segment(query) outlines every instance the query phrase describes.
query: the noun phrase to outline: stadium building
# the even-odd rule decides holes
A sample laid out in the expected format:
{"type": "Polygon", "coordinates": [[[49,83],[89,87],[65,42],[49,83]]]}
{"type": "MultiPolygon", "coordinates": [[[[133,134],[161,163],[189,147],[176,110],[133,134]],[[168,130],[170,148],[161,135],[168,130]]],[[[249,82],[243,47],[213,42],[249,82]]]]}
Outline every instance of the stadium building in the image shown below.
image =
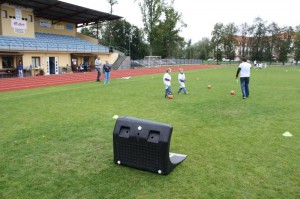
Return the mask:
{"type": "Polygon", "coordinates": [[[117,20],[122,18],[122,17],[94,10],[56,0],[32,0],[28,1],[14,0],[1,0],[0,5],[1,14],[0,27],[0,70],[11,69],[15,69],[19,61],[22,61],[25,75],[36,75],[42,73],[46,75],[65,73],[76,70],[79,65],[86,60],[89,64],[91,70],[94,66],[94,61],[97,56],[101,57],[102,63],[106,60],[113,64],[119,57],[119,53],[114,52],[107,46],[99,45],[97,39],[76,32],[78,28],[107,21],[117,20]]]}

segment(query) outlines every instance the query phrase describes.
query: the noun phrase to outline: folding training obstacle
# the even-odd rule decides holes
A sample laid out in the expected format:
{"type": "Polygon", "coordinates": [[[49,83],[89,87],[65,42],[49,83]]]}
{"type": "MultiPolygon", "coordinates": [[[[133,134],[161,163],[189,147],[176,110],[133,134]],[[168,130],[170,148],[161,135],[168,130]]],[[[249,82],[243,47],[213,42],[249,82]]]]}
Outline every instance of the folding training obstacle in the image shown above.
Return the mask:
{"type": "Polygon", "coordinates": [[[185,160],[187,156],[182,154],[172,153],[169,152],[171,138],[173,127],[167,124],[131,117],[127,117],[123,116],[118,118],[115,125],[113,133],[114,162],[117,164],[132,167],[138,169],[149,171],[165,175],[169,174],[172,169],[184,160],[185,160]]]}

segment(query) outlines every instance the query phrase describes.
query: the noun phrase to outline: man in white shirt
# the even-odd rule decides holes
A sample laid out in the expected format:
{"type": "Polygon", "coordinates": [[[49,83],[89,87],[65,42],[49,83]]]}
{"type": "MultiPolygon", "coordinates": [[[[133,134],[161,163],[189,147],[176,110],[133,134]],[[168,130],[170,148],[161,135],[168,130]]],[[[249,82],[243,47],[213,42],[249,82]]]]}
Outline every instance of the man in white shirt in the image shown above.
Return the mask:
{"type": "Polygon", "coordinates": [[[242,62],[239,66],[236,73],[236,78],[237,80],[239,74],[240,76],[240,82],[241,86],[242,94],[243,99],[247,99],[245,98],[249,97],[250,91],[249,93],[249,88],[250,74],[251,64],[247,63],[247,61],[244,57],[242,60],[242,62]]]}
{"type": "Polygon", "coordinates": [[[170,72],[171,74],[171,68],[168,68],[166,71],[166,72],[163,77],[163,82],[165,86],[165,97],[169,96],[167,95],[171,93],[172,95],[171,84],[171,77],[170,72]]]}
{"type": "Polygon", "coordinates": [[[97,71],[97,77],[96,81],[101,81],[101,77],[100,79],[101,75],[101,65],[100,58],[99,55],[95,61],[95,68],[97,71]]]}

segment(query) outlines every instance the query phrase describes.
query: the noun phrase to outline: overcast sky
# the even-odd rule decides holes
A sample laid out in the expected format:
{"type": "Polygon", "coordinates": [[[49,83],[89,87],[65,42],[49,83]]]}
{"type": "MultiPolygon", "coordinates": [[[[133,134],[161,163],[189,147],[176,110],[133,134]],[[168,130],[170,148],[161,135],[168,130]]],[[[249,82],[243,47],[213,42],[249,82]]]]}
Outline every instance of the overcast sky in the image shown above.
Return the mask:
{"type": "MultiPolygon", "coordinates": [[[[225,25],[232,23],[239,25],[246,22],[250,25],[252,25],[255,18],[259,17],[268,23],[274,22],[281,26],[292,26],[293,28],[297,25],[300,25],[300,0],[286,0],[284,1],[280,0],[276,1],[256,0],[247,1],[235,0],[209,0],[205,1],[195,0],[175,0],[174,9],[182,14],[182,19],[188,26],[179,34],[186,39],[184,40],[192,39],[192,43],[195,43],[205,37],[211,38],[211,33],[215,24],[218,23],[222,23],[225,25]]],[[[123,17],[125,19],[130,23],[139,27],[142,27],[141,13],[137,3],[134,3],[134,0],[118,0],[118,4],[113,6],[113,14],[123,17]]],[[[110,6],[107,0],[60,0],[62,1],[81,6],[100,11],[110,13],[110,6]]]]}

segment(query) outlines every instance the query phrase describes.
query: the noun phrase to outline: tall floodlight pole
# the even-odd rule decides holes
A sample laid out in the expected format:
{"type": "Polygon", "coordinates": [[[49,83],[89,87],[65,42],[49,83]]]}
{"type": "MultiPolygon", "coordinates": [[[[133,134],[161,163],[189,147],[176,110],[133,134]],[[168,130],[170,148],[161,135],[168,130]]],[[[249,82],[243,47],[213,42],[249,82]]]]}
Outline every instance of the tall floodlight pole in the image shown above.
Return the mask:
{"type": "MultiPolygon", "coordinates": [[[[113,6],[119,2],[116,0],[107,0],[110,5],[110,14],[114,13],[113,12],[113,6]]],[[[108,22],[109,37],[109,46],[111,46],[112,32],[112,27],[111,29],[112,25],[111,27],[111,21],[108,22]]]]}
{"type": "Polygon", "coordinates": [[[128,43],[129,55],[130,58],[131,54],[130,44],[132,40],[132,38],[131,31],[128,36],[129,40],[128,43]]]}

